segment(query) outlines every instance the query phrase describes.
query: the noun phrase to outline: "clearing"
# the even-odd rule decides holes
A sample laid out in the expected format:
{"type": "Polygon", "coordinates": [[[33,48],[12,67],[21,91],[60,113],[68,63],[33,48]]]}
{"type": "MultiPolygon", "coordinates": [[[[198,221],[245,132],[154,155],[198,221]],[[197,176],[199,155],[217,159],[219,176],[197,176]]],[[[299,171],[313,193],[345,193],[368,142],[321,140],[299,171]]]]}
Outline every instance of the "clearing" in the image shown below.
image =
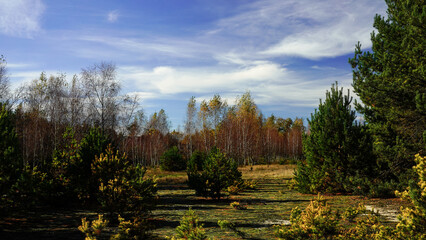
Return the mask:
{"type": "MultiPolygon", "coordinates": [[[[186,183],[187,177],[185,172],[165,172],[158,169],[151,169],[146,173],[150,176],[158,176],[158,206],[152,213],[150,221],[154,228],[152,232],[155,239],[165,239],[175,234],[174,230],[179,224],[180,219],[188,209],[192,208],[199,217],[205,229],[208,236],[214,239],[242,239],[235,232],[228,229],[221,229],[217,224],[218,220],[227,220],[234,224],[238,230],[245,233],[247,239],[275,239],[274,232],[274,225],[288,223],[291,209],[297,206],[303,210],[316,195],[301,194],[290,188],[290,185],[295,165],[265,165],[249,166],[240,168],[244,179],[255,180],[257,184],[256,190],[247,191],[239,194],[226,197],[218,201],[195,196],[195,191],[187,187],[186,183]],[[247,206],[247,210],[236,210],[229,205],[236,201],[247,206]]],[[[5,218],[0,218],[0,239],[61,239],[81,239],[85,237],[76,229],[81,223],[82,216],[92,220],[96,217],[96,213],[82,210],[51,209],[41,208],[30,211],[16,212],[5,218]]],[[[388,224],[395,224],[395,217],[399,212],[399,206],[408,204],[397,198],[387,199],[369,199],[358,196],[336,195],[323,196],[333,208],[341,210],[349,206],[355,206],[361,203],[383,212],[382,221],[388,224]]],[[[111,232],[115,229],[107,229],[111,232]]]]}

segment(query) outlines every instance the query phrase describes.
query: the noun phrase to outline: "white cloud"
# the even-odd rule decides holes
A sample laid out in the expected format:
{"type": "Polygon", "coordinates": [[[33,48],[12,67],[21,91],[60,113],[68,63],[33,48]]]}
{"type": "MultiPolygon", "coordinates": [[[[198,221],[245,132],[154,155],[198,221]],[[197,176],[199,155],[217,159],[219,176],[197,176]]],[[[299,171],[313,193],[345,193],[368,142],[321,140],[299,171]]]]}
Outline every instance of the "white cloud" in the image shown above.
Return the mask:
{"type": "Polygon", "coordinates": [[[33,67],[36,65],[32,63],[7,63],[7,68],[12,69],[20,69],[33,67]]]}
{"type": "Polygon", "coordinates": [[[271,0],[261,0],[253,3],[234,16],[220,20],[217,25],[217,29],[212,30],[207,33],[214,36],[238,37],[241,49],[250,49],[258,53],[257,58],[266,58],[281,56],[294,56],[311,59],[317,59],[338,56],[352,52],[357,41],[361,41],[365,47],[371,46],[370,39],[370,34],[373,30],[373,22],[375,13],[384,14],[386,7],[384,1],[355,0],[336,0],[326,1],[306,0],[302,1],[298,0],[277,1],[271,0]]]}
{"type": "Polygon", "coordinates": [[[192,40],[188,40],[170,37],[157,37],[137,38],[115,37],[96,35],[85,35],[78,38],[78,40],[97,43],[111,47],[115,50],[120,50],[122,54],[127,54],[127,56],[133,57],[137,55],[139,59],[145,58],[150,61],[160,58],[170,59],[170,57],[177,58],[187,58],[185,59],[204,58],[206,53],[210,53],[214,51],[214,47],[201,43],[192,40]]]}
{"type": "Polygon", "coordinates": [[[108,22],[109,22],[113,23],[117,21],[119,17],[119,13],[118,10],[113,10],[115,11],[110,11],[107,16],[107,18],[108,22]]]}
{"type": "Polygon", "coordinates": [[[297,56],[310,59],[317,59],[325,57],[333,57],[342,55],[353,51],[355,45],[357,41],[363,42],[367,47],[371,46],[370,35],[372,28],[368,27],[358,26],[359,21],[354,19],[346,18],[342,17],[330,26],[325,26],[313,29],[306,29],[303,31],[295,33],[285,38],[275,45],[262,52],[263,54],[270,55],[284,55],[297,56]]]}
{"type": "Polygon", "coordinates": [[[335,67],[323,66],[314,65],[310,67],[312,68],[312,69],[324,71],[330,71],[337,70],[335,67]]]}
{"type": "Polygon", "coordinates": [[[0,33],[11,36],[31,38],[38,32],[41,30],[40,23],[42,14],[44,13],[45,7],[41,0],[0,0],[0,33]]]}
{"type": "Polygon", "coordinates": [[[159,66],[151,69],[147,69],[135,66],[120,66],[118,74],[123,81],[123,85],[135,92],[140,92],[142,99],[173,99],[180,94],[188,94],[195,95],[198,101],[210,99],[215,94],[220,94],[223,100],[227,100],[228,104],[234,104],[236,97],[249,90],[254,98],[257,104],[273,106],[317,107],[319,102],[319,98],[324,98],[326,90],[330,89],[331,84],[338,80],[340,85],[346,88],[350,87],[351,77],[349,73],[338,74],[334,76],[327,76],[319,78],[315,76],[302,76],[299,74],[291,71],[281,65],[271,62],[257,62],[237,69],[229,68],[221,68],[220,66],[205,68],[179,68],[167,66],[159,66]]]}
{"type": "MultiPolygon", "coordinates": [[[[310,59],[320,59],[326,57],[334,57],[353,52],[356,42],[361,41],[364,47],[370,47],[370,34],[373,30],[372,26],[374,15],[386,9],[384,1],[356,0],[333,0],[327,1],[301,0],[259,0],[254,2],[242,5],[235,10],[236,14],[230,17],[219,19],[208,28],[176,36],[165,33],[145,33],[143,29],[131,32],[121,31],[111,35],[105,32],[90,32],[70,34],[70,38],[79,40],[79,47],[72,46],[71,50],[80,57],[106,59],[112,54],[117,62],[121,60],[127,61],[131,60],[142,61],[148,66],[163,65],[181,65],[183,60],[186,65],[197,64],[227,66],[245,66],[257,61],[274,61],[276,57],[293,56],[310,59]]],[[[113,11],[108,14],[114,21],[118,15],[118,11],[113,11]]]]}
{"type": "Polygon", "coordinates": [[[271,83],[278,81],[285,82],[289,82],[289,74],[287,70],[278,64],[267,62],[259,64],[245,67],[235,70],[217,67],[207,68],[177,68],[166,66],[162,66],[156,67],[150,70],[134,67],[119,67],[120,75],[126,83],[126,85],[131,85],[142,90],[154,91],[160,94],[175,94],[189,92],[194,92],[200,94],[214,92],[241,92],[256,86],[271,83]]]}

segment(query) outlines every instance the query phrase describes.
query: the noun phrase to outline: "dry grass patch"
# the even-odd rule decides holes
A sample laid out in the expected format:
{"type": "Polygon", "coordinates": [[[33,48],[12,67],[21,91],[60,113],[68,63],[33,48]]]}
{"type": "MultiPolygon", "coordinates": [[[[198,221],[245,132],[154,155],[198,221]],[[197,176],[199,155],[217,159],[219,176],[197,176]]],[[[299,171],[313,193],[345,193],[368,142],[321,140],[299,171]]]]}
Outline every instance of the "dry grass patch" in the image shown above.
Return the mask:
{"type": "Polygon", "coordinates": [[[179,184],[186,183],[188,179],[186,171],[165,171],[158,168],[148,168],[146,174],[147,177],[154,177],[157,179],[157,183],[161,184],[162,183],[169,184],[173,183],[174,184],[179,184]]]}
{"type": "Polygon", "coordinates": [[[271,164],[269,165],[264,165],[244,166],[239,168],[239,169],[242,173],[243,178],[246,179],[251,179],[255,180],[262,179],[288,179],[293,178],[296,165],[287,165],[271,164]]]}
{"type": "MultiPolygon", "coordinates": [[[[245,179],[255,180],[264,179],[289,179],[293,178],[296,165],[289,165],[271,164],[269,165],[265,165],[243,166],[238,168],[242,173],[242,177],[245,179]]],[[[172,183],[177,184],[186,183],[188,179],[186,171],[165,171],[158,168],[148,168],[147,171],[146,176],[151,177],[156,177],[158,183],[163,183],[170,184],[172,183]]]]}

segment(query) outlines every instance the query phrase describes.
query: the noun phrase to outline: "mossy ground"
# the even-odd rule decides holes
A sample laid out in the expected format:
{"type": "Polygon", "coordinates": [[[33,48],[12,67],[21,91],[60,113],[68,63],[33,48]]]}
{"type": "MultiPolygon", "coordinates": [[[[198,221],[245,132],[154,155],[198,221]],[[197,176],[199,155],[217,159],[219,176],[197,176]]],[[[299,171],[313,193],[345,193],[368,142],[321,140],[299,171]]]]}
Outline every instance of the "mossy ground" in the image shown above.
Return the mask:
{"type": "MultiPolygon", "coordinates": [[[[213,200],[195,196],[194,190],[188,188],[186,184],[187,177],[185,172],[167,172],[156,169],[149,169],[147,175],[158,177],[158,204],[156,209],[152,211],[150,222],[154,228],[152,232],[154,237],[158,239],[165,239],[175,234],[174,230],[185,212],[190,208],[194,210],[206,230],[207,235],[214,239],[241,239],[234,231],[222,229],[217,225],[218,220],[227,220],[234,224],[241,231],[245,233],[247,239],[275,239],[274,232],[274,225],[281,223],[285,220],[289,220],[291,209],[297,206],[303,210],[316,195],[302,194],[290,188],[290,181],[293,177],[294,165],[259,165],[240,168],[244,179],[255,180],[257,184],[256,190],[251,190],[235,195],[226,196],[220,200],[213,200]],[[239,210],[232,208],[229,204],[236,201],[247,206],[247,210],[239,210]]],[[[79,210],[49,209],[43,208],[30,211],[15,212],[7,217],[0,218],[0,239],[47,239],[82,239],[85,237],[76,229],[81,223],[82,216],[92,220],[97,217],[95,212],[79,210]]],[[[397,198],[391,199],[369,199],[358,196],[336,195],[325,195],[328,202],[334,209],[342,211],[349,206],[355,207],[360,203],[376,206],[385,206],[390,209],[399,210],[399,206],[407,204],[397,198]]],[[[112,232],[113,228],[107,230],[112,232]]]]}
{"type": "MultiPolygon", "coordinates": [[[[236,233],[230,230],[222,230],[217,224],[218,220],[227,220],[235,224],[238,229],[246,234],[246,238],[253,239],[275,239],[274,226],[288,220],[292,209],[297,206],[303,210],[316,195],[302,194],[290,188],[290,181],[293,176],[295,165],[261,165],[257,166],[239,168],[243,173],[243,178],[257,181],[256,190],[251,190],[235,195],[226,196],[220,200],[213,200],[195,196],[194,190],[188,188],[185,183],[186,177],[185,173],[171,173],[167,175],[158,175],[159,187],[159,194],[158,208],[153,211],[152,219],[155,224],[154,234],[160,238],[165,238],[174,234],[174,230],[179,224],[179,220],[190,207],[195,211],[209,236],[214,239],[241,239],[236,233]],[[229,205],[236,201],[247,206],[247,210],[237,210],[229,205]],[[171,176],[176,177],[174,181],[171,176]]],[[[392,209],[399,209],[400,204],[406,204],[398,199],[369,199],[358,196],[336,195],[323,196],[335,210],[341,211],[350,206],[356,207],[360,203],[378,206],[386,206],[392,209]]],[[[386,222],[386,218],[381,219],[386,222]]]]}

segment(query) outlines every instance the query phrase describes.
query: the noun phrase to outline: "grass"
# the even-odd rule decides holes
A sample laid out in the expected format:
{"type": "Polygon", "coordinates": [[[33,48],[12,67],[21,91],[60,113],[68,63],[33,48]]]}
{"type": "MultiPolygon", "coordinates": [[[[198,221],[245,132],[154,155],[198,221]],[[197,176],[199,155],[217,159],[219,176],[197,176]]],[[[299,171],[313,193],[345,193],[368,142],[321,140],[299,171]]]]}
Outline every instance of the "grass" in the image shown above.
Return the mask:
{"type": "MultiPolygon", "coordinates": [[[[293,176],[295,165],[259,165],[240,168],[244,179],[257,181],[257,189],[226,197],[218,201],[195,196],[195,191],[186,186],[187,176],[185,172],[167,172],[154,168],[147,171],[147,176],[155,176],[158,180],[158,206],[152,213],[150,221],[154,228],[152,232],[154,237],[158,239],[165,239],[175,234],[175,230],[184,214],[191,207],[199,217],[209,237],[216,239],[242,239],[234,231],[220,228],[217,224],[218,220],[227,220],[234,224],[238,230],[245,233],[247,239],[275,239],[273,226],[288,220],[292,208],[298,206],[303,210],[316,195],[302,194],[289,188],[289,183],[293,176]],[[236,201],[247,206],[246,210],[235,209],[229,205],[236,201]]],[[[82,210],[46,209],[35,209],[30,212],[18,212],[0,220],[0,239],[28,239],[29,235],[33,239],[83,239],[83,235],[76,229],[81,223],[81,217],[86,217],[91,220],[96,218],[96,213],[82,210]]],[[[396,210],[405,203],[398,199],[369,199],[358,196],[334,195],[326,195],[325,197],[333,208],[343,211],[347,206],[355,206],[359,203],[380,207],[385,206],[389,209],[396,210]]]]}
{"type": "MultiPolygon", "coordinates": [[[[274,239],[274,226],[289,220],[291,209],[298,206],[303,210],[316,195],[302,194],[289,188],[289,183],[292,178],[295,167],[294,165],[260,165],[256,166],[248,166],[240,168],[244,179],[254,180],[258,183],[256,190],[244,192],[237,195],[232,195],[218,201],[195,196],[194,190],[190,189],[185,185],[186,175],[181,173],[158,174],[159,182],[159,197],[158,208],[153,211],[152,219],[155,224],[154,235],[160,238],[166,238],[174,235],[174,231],[184,213],[191,207],[199,217],[210,238],[217,239],[241,239],[236,233],[230,230],[222,230],[217,224],[218,220],[227,220],[235,224],[238,230],[243,231],[248,239],[274,239]],[[236,201],[247,206],[247,210],[237,210],[229,205],[236,201]]],[[[349,206],[356,206],[360,203],[378,206],[385,205],[394,210],[404,203],[398,199],[368,199],[360,196],[328,195],[325,198],[333,208],[342,211],[349,206]]],[[[386,218],[381,219],[386,222],[386,218]]]]}

